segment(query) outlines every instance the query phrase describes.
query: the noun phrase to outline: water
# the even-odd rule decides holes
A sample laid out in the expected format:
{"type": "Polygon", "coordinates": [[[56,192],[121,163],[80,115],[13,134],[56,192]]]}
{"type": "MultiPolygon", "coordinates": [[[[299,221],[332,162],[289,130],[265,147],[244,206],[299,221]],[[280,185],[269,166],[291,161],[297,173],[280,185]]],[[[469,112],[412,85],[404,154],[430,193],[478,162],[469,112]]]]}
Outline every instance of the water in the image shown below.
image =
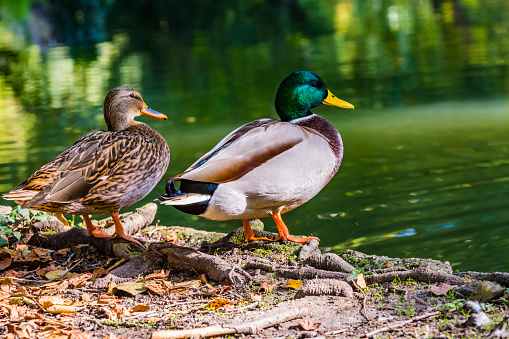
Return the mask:
{"type": "MultiPolygon", "coordinates": [[[[201,2],[199,7],[192,2],[154,1],[149,5],[135,1],[80,1],[61,7],[57,1],[42,5],[36,2],[0,2],[0,192],[7,192],[91,129],[105,129],[100,108],[105,95],[113,86],[130,85],[138,89],[151,107],[168,115],[169,121],[144,120],[164,135],[173,154],[166,177],[179,173],[233,129],[255,118],[276,117],[272,103],[280,81],[294,70],[310,70],[320,75],[332,92],[357,106],[354,111],[323,106],[314,110],[336,125],[345,143],[345,159],[336,177],[317,197],[283,217],[293,234],[319,235],[323,247],[338,252],[348,248],[379,255],[428,257],[451,262],[456,270],[509,271],[509,211],[509,26],[509,6],[506,1],[332,1],[201,2]]],[[[156,218],[164,225],[183,225],[227,232],[240,225],[240,221],[217,222],[200,219],[162,205],[156,218]]],[[[266,229],[275,230],[272,220],[265,219],[266,229]]],[[[154,193],[134,207],[154,199],[154,193]]],[[[164,192],[163,181],[155,191],[164,192]]]]}

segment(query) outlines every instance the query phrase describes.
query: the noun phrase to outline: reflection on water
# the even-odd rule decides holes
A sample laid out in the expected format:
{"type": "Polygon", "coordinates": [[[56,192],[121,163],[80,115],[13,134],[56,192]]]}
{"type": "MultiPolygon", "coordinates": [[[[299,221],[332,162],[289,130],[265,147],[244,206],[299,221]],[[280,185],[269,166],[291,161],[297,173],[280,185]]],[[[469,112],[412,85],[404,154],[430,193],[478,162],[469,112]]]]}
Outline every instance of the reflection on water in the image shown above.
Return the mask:
{"type": "MultiPolygon", "coordinates": [[[[274,117],[273,100],[280,81],[292,71],[307,69],[317,72],[333,92],[358,107],[354,112],[325,107],[315,109],[336,125],[345,142],[345,160],[336,178],[313,200],[284,217],[293,234],[315,234],[322,238],[321,245],[337,252],[347,248],[392,256],[417,256],[448,260],[458,269],[509,270],[507,229],[509,222],[509,141],[506,134],[509,123],[509,3],[503,0],[462,2],[449,0],[387,1],[213,1],[196,6],[193,2],[169,1],[114,1],[82,0],[63,7],[60,1],[10,1],[0,2],[0,192],[5,193],[88,131],[104,128],[100,107],[105,95],[113,86],[130,85],[139,90],[151,107],[168,115],[170,121],[148,121],[167,138],[173,157],[166,177],[182,171],[232,129],[255,118],[274,117]]],[[[212,222],[162,207],[157,214],[162,224],[178,224],[227,231],[239,226],[239,222],[212,222]]],[[[165,190],[162,182],[156,190],[165,190]]],[[[271,220],[266,227],[274,230],[271,220]]]]}

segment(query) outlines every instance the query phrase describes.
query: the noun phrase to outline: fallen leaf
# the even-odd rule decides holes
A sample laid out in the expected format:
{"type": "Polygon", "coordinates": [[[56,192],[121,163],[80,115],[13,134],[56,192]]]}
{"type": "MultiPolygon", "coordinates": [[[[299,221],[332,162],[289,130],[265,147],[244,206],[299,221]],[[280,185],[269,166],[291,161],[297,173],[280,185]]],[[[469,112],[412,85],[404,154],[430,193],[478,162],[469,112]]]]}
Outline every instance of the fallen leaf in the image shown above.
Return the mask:
{"type": "Polygon", "coordinates": [[[367,286],[364,278],[364,274],[363,273],[359,273],[361,274],[358,274],[356,284],[357,282],[357,286],[361,289],[363,289],[367,288],[367,286]]]}
{"type": "Polygon", "coordinates": [[[69,314],[76,313],[76,309],[75,306],[61,305],[53,305],[45,309],[48,312],[54,314],[69,314]]]}
{"type": "Polygon", "coordinates": [[[66,304],[66,300],[62,298],[62,297],[58,295],[53,295],[55,296],[43,296],[39,297],[38,301],[42,306],[45,309],[53,305],[64,305],[66,304]]]}
{"type": "Polygon", "coordinates": [[[150,310],[150,306],[147,305],[143,305],[141,304],[136,306],[131,309],[131,312],[146,312],[150,310]]]}
{"type": "Polygon", "coordinates": [[[266,281],[264,281],[260,286],[258,290],[258,293],[262,293],[271,292],[277,285],[277,283],[270,283],[266,281]]]}
{"type": "Polygon", "coordinates": [[[100,267],[95,269],[94,269],[92,273],[92,277],[88,280],[94,281],[102,277],[107,275],[108,274],[108,270],[102,267],[100,267]]]}
{"type": "Polygon", "coordinates": [[[51,271],[47,272],[44,276],[49,280],[52,280],[59,279],[66,275],[68,272],[67,270],[63,269],[58,269],[56,270],[51,271]]]}
{"type": "Polygon", "coordinates": [[[78,274],[68,279],[69,285],[74,288],[79,287],[83,287],[86,281],[88,281],[92,276],[92,274],[87,272],[88,273],[78,274]]]}
{"type": "Polygon", "coordinates": [[[430,287],[430,291],[437,296],[446,295],[448,291],[452,289],[453,287],[454,286],[443,283],[438,284],[440,285],[433,285],[430,287]]]}
{"type": "Polygon", "coordinates": [[[150,280],[145,283],[145,287],[152,292],[159,295],[164,295],[168,293],[169,292],[168,288],[164,282],[160,280],[150,280]]]}
{"type": "Polygon", "coordinates": [[[205,309],[210,310],[215,310],[222,307],[227,306],[233,305],[233,303],[226,299],[218,298],[209,302],[209,303],[205,308],[205,309]]]}
{"type": "Polygon", "coordinates": [[[284,285],[290,288],[297,290],[299,290],[302,286],[303,285],[301,281],[299,280],[291,280],[287,282],[284,285]]]}
{"type": "Polygon", "coordinates": [[[189,288],[196,288],[200,287],[200,280],[190,280],[192,281],[188,281],[172,284],[172,288],[180,288],[184,287],[189,288]]]}
{"type": "Polygon", "coordinates": [[[110,295],[104,294],[103,294],[99,296],[97,301],[98,301],[99,304],[110,304],[115,303],[118,299],[118,297],[110,295]]]}
{"type": "Polygon", "coordinates": [[[68,254],[70,250],[70,248],[64,248],[59,250],[58,250],[55,252],[59,255],[64,255],[64,256],[68,254]]]}
{"type": "Polygon", "coordinates": [[[5,276],[10,277],[19,277],[19,272],[18,272],[13,269],[9,269],[4,272],[5,276]]]}
{"type": "Polygon", "coordinates": [[[18,326],[11,324],[7,324],[7,328],[9,333],[15,334],[19,339],[28,339],[31,337],[31,333],[34,328],[35,327],[29,324],[30,323],[24,322],[26,323],[22,323],[18,326]]]}
{"type": "Polygon", "coordinates": [[[162,279],[166,278],[169,274],[169,270],[167,271],[166,271],[163,269],[159,271],[156,271],[146,276],[145,279],[162,279]]]}
{"type": "Polygon", "coordinates": [[[320,323],[315,323],[311,321],[307,316],[306,318],[302,319],[299,320],[299,323],[302,328],[307,331],[310,331],[315,330],[322,324],[320,323]]]}
{"type": "Polygon", "coordinates": [[[144,283],[138,282],[125,282],[114,286],[111,290],[111,294],[118,295],[123,295],[134,296],[148,290],[147,289],[144,283]]]}
{"type": "Polygon", "coordinates": [[[23,305],[34,306],[34,307],[38,305],[31,299],[27,297],[22,295],[20,296],[16,295],[18,296],[11,297],[9,300],[9,304],[14,305],[18,305],[22,306],[23,305]]]}
{"type": "Polygon", "coordinates": [[[3,251],[1,252],[0,253],[0,271],[1,271],[7,268],[11,265],[12,261],[12,257],[9,251],[3,251]]]}

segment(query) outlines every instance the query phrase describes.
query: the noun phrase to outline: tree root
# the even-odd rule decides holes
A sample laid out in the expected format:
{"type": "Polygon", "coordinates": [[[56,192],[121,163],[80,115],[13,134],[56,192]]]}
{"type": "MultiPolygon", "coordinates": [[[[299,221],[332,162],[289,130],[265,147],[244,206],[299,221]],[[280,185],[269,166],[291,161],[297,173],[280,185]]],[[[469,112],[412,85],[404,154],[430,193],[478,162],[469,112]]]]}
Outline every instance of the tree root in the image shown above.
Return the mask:
{"type": "Polygon", "coordinates": [[[297,258],[307,265],[314,267],[318,269],[323,269],[329,271],[333,271],[346,272],[350,273],[354,271],[354,267],[347,262],[341,257],[334,253],[323,253],[319,250],[318,246],[319,242],[315,239],[311,239],[304,245],[302,247],[297,258]]]}
{"type": "Polygon", "coordinates": [[[219,257],[203,253],[199,251],[190,248],[178,246],[170,243],[164,243],[162,244],[151,244],[152,247],[167,257],[167,264],[169,268],[174,268],[206,274],[208,278],[215,281],[231,285],[247,285],[253,278],[240,267],[233,267],[219,257]]]}
{"type": "Polygon", "coordinates": [[[222,335],[237,334],[253,334],[260,330],[279,324],[306,316],[308,311],[306,308],[292,308],[284,311],[275,312],[262,318],[250,322],[236,323],[228,325],[218,325],[201,328],[186,330],[179,330],[157,331],[153,332],[151,338],[154,339],[183,338],[198,337],[198,338],[222,335]]]}
{"type": "Polygon", "coordinates": [[[305,283],[295,296],[295,299],[302,298],[306,296],[319,295],[317,296],[325,295],[342,296],[354,299],[353,290],[352,288],[346,281],[334,279],[313,279],[315,280],[310,280],[305,283]]]}
{"type": "Polygon", "coordinates": [[[457,276],[462,277],[473,278],[473,279],[489,281],[495,282],[505,286],[509,286],[509,273],[507,272],[497,272],[489,273],[470,271],[466,271],[468,272],[462,272],[457,274],[457,276]]]}
{"type": "Polygon", "coordinates": [[[465,280],[463,278],[450,274],[442,272],[433,271],[426,267],[420,267],[415,269],[407,271],[398,271],[375,275],[371,275],[365,276],[365,280],[367,284],[371,284],[376,282],[381,283],[390,282],[397,278],[403,280],[411,278],[412,279],[419,282],[430,283],[446,283],[452,285],[461,285],[465,283],[465,280]]]}

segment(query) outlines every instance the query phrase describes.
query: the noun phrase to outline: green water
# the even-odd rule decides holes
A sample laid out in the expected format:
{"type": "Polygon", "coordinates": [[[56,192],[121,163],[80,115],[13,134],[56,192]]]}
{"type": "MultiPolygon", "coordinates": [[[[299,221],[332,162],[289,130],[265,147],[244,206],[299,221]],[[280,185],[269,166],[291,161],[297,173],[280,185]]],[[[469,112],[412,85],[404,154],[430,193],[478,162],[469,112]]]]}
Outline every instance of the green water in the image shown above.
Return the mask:
{"type": "MultiPolygon", "coordinates": [[[[272,102],[280,81],[294,70],[310,70],[320,75],[332,92],[357,106],[354,111],[323,106],[314,110],[336,125],[344,140],[346,156],[334,180],[314,199],[283,217],[293,234],[318,235],[322,246],[336,252],[349,248],[380,255],[428,257],[451,262],[456,270],[509,271],[509,25],[509,2],[500,1],[286,1],[202,2],[152,1],[52,1],[40,2],[0,1],[0,193],[7,192],[91,129],[105,129],[100,107],[109,88],[127,84],[139,90],[149,106],[168,115],[169,121],[143,120],[158,130],[167,140],[173,155],[166,177],[179,173],[233,129],[258,117],[276,117],[272,102]]],[[[240,221],[216,222],[190,216],[163,205],[156,216],[163,225],[183,225],[227,232],[240,225],[240,221]]],[[[265,219],[266,229],[275,230],[272,220],[265,219]]],[[[154,192],[134,208],[155,198],[154,192]]],[[[163,181],[155,191],[164,192],[163,181]]]]}

